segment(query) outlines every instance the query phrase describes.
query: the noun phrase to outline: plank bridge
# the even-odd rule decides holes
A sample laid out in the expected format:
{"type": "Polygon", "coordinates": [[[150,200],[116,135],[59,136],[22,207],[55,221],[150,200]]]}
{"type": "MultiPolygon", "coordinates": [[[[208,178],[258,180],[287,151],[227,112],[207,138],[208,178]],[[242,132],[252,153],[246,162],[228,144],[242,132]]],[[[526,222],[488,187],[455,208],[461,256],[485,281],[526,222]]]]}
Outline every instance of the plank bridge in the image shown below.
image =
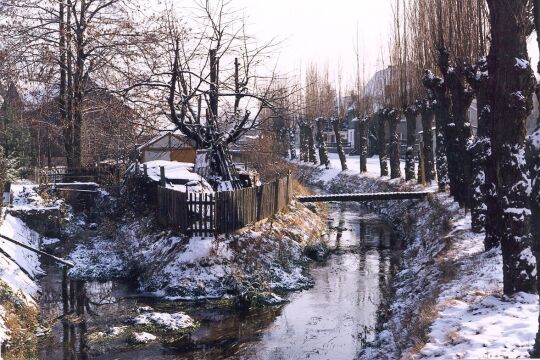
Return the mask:
{"type": "Polygon", "coordinates": [[[423,200],[433,192],[427,191],[422,191],[420,192],[391,192],[369,193],[358,193],[336,194],[313,195],[305,196],[299,196],[295,199],[302,203],[321,202],[351,202],[374,201],[403,200],[423,200]]]}

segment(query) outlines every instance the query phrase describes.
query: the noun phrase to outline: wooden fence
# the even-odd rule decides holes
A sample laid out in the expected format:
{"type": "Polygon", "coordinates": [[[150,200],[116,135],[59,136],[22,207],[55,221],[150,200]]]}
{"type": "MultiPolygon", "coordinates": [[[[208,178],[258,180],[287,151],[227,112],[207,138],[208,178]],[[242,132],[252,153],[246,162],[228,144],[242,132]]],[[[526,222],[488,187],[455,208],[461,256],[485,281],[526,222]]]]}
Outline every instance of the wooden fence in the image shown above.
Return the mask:
{"type": "Polygon", "coordinates": [[[292,176],[289,175],[273,182],[258,186],[231,191],[219,192],[214,194],[202,193],[183,193],[162,187],[158,187],[157,200],[158,216],[162,225],[172,227],[184,233],[206,235],[220,233],[227,233],[237,230],[261,220],[271,217],[287,207],[292,200],[293,195],[292,186],[292,176]]]}

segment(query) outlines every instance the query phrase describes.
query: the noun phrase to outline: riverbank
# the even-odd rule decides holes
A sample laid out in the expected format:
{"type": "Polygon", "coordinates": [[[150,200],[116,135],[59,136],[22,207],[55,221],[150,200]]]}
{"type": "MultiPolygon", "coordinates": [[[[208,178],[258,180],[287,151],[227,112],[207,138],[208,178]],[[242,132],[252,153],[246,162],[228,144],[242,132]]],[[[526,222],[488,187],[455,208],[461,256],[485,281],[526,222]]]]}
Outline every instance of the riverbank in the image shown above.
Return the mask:
{"type": "Polygon", "coordinates": [[[200,319],[195,317],[181,334],[176,330],[161,329],[152,323],[137,325],[136,320],[148,312],[150,319],[166,319],[187,316],[183,311],[192,311],[189,304],[208,304],[211,309],[273,305],[286,302],[283,294],[313,286],[313,280],[308,267],[313,261],[325,258],[328,253],[325,236],[326,224],[319,208],[293,203],[286,210],[271,218],[230,234],[209,238],[189,237],[158,227],[152,209],[138,207],[139,211],[124,207],[125,203],[101,190],[90,210],[76,210],[63,202],[40,193],[34,184],[14,185],[14,205],[7,210],[2,233],[73,261],[76,265],[69,273],[71,279],[86,281],[85,290],[87,319],[82,322],[71,315],[66,317],[76,322],[77,336],[66,333],[58,319],[62,318],[61,271],[52,264],[44,264],[47,274],[42,271],[39,257],[13,247],[13,256],[21,256],[6,268],[21,276],[13,276],[3,272],[0,279],[8,284],[9,292],[21,297],[9,302],[2,302],[0,329],[1,340],[10,352],[7,358],[20,358],[22,353],[33,355],[37,351],[46,358],[59,355],[56,351],[63,340],[73,337],[84,339],[84,343],[70,345],[77,354],[102,354],[113,349],[121,352],[139,343],[178,342],[200,325],[200,319]],[[41,307],[42,336],[40,350],[36,348],[39,311],[41,307]],[[21,313],[28,315],[20,321],[12,320],[21,313]],[[25,267],[26,261],[33,266],[31,274],[25,267]],[[103,312],[109,313],[108,321],[102,321],[103,312]],[[19,329],[23,320],[25,331],[19,329]],[[58,238],[49,238],[52,233],[58,238]]]}
{"type": "MultiPolygon", "coordinates": [[[[463,213],[447,194],[436,193],[421,203],[411,201],[371,202],[365,205],[385,215],[403,238],[404,250],[402,254],[401,270],[395,276],[392,283],[393,293],[379,311],[380,317],[377,336],[360,354],[359,359],[470,358],[528,357],[528,352],[532,347],[537,329],[538,295],[520,294],[510,298],[502,295],[502,257],[499,249],[484,253],[483,248],[483,235],[471,233],[470,216],[463,213]]],[[[420,186],[400,180],[392,180],[378,177],[378,158],[371,158],[368,162],[368,175],[359,175],[358,157],[348,157],[349,170],[341,173],[337,157],[333,156],[330,170],[301,165],[301,178],[305,183],[319,186],[332,193],[420,190],[420,186]]],[[[434,185],[430,189],[436,191],[434,185]]]]}
{"type": "MultiPolygon", "coordinates": [[[[0,238],[0,343],[1,347],[0,358],[9,359],[17,359],[30,357],[36,350],[37,344],[36,333],[39,328],[39,310],[38,301],[41,294],[39,283],[39,277],[43,275],[39,257],[34,253],[24,249],[0,238]]],[[[56,208],[59,204],[46,203],[41,197],[33,195],[35,186],[28,183],[21,183],[13,186],[16,200],[10,209],[0,209],[0,233],[17,241],[36,248],[52,239],[42,237],[35,231],[29,228],[25,222],[11,213],[21,211],[46,213],[46,209],[56,208]]]]}

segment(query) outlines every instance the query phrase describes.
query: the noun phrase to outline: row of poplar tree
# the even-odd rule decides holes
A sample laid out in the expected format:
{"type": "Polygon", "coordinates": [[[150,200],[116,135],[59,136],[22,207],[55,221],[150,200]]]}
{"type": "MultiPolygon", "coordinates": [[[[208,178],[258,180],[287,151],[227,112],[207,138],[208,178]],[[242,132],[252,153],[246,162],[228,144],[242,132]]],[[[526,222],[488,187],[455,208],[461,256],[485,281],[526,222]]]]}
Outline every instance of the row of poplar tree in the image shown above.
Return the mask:
{"type": "MultiPolygon", "coordinates": [[[[369,129],[376,129],[381,176],[401,178],[399,123],[404,116],[407,124],[407,144],[405,156],[405,180],[436,181],[441,192],[448,192],[461,207],[471,211],[472,229],[478,233],[485,232],[485,251],[500,247],[502,252],[504,293],[509,296],[519,292],[535,293],[540,288],[535,262],[540,263],[540,117],[537,121],[538,128],[527,137],[527,121],[533,109],[533,95],[540,97],[540,87],[537,83],[528,56],[527,39],[535,30],[540,33],[540,0],[415,0],[407,2],[396,0],[394,4],[394,35],[389,76],[381,76],[382,98],[365,102],[371,105],[364,107],[357,103],[357,138],[360,156],[360,172],[367,172],[368,141],[369,129]],[[475,99],[478,125],[475,132],[469,118],[469,109],[475,99]],[[422,137],[417,145],[417,117],[421,117],[422,137]]],[[[317,133],[313,141],[313,126],[301,126],[301,159],[314,162],[315,147],[325,147],[317,120],[317,133]]],[[[540,335],[538,335],[533,355],[540,355],[540,335]]],[[[321,150],[320,164],[326,164],[325,151],[321,150]]],[[[343,149],[337,149],[344,156],[343,149]]]]}

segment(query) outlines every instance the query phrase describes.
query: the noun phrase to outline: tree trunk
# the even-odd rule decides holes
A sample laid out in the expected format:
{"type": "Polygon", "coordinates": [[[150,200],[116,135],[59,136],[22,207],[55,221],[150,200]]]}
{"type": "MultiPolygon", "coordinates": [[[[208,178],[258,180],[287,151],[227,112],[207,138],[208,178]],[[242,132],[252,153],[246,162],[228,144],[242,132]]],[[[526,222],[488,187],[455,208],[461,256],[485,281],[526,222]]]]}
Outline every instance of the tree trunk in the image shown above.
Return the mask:
{"type": "Polygon", "coordinates": [[[289,147],[290,159],[294,161],[297,157],[296,148],[296,125],[292,124],[289,129],[289,135],[288,133],[289,143],[289,147]]]}
{"type": "Polygon", "coordinates": [[[367,173],[368,142],[368,138],[369,118],[368,116],[364,116],[359,119],[358,125],[359,137],[359,144],[358,146],[360,158],[360,173],[367,173]]]}
{"type": "Polygon", "coordinates": [[[378,122],[378,129],[377,134],[380,169],[381,177],[389,176],[388,167],[387,144],[386,142],[385,119],[382,113],[382,111],[380,111],[376,114],[378,122]]]}
{"type": "Polygon", "coordinates": [[[400,159],[400,141],[399,134],[397,130],[401,115],[397,109],[391,108],[387,108],[385,113],[389,126],[390,144],[389,148],[390,166],[390,173],[391,179],[401,178],[400,159]]]}
{"type": "Polygon", "coordinates": [[[59,103],[60,121],[62,128],[64,139],[64,146],[68,168],[73,168],[72,153],[71,121],[68,117],[67,100],[68,93],[67,92],[67,52],[66,45],[67,41],[66,36],[66,7],[64,1],[59,1],[59,48],[60,78],[58,102],[59,103]]]}
{"type": "Polygon", "coordinates": [[[425,181],[429,184],[435,180],[436,173],[435,172],[435,165],[433,147],[433,133],[432,129],[433,125],[434,113],[433,108],[429,99],[425,99],[419,103],[419,108],[421,113],[422,127],[422,133],[423,151],[425,167],[425,181]]]}
{"type": "Polygon", "coordinates": [[[424,86],[432,93],[435,99],[434,107],[436,128],[436,159],[438,186],[440,192],[445,192],[450,182],[449,175],[449,161],[448,156],[449,150],[447,146],[447,140],[448,136],[447,131],[447,125],[450,121],[451,117],[450,112],[450,100],[448,96],[446,86],[441,78],[434,76],[431,71],[426,71],[423,81],[424,86]]]}
{"type": "MultiPolygon", "coordinates": [[[[459,66],[455,68],[449,67],[447,55],[443,55],[440,59],[446,59],[446,64],[440,64],[443,71],[445,82],[446,82],[452,98],[452,109],[453,127],[454,135],[451,140],[454,148],[456,157],[455,176],[455,184],[456,188],[454,192],[455,198],[460,205],[468,209],[471,209],[471,193],[472,183],[471,179],[472,175],[472,160],[469,150],[468,143],[472,141],[471,124],[469,118],[469,108],[474,98],[474,93],[466,86],[464,66],[459,66]]],[[[439,50],[445,52],[446,49],[439,50]]]]}
{"type": "Polygon", "coordinates": [[[416,120],[418,113],[418,109],[416,105],[408,105],[405,110],[405,114],[407,125],[407,146],[405,162],[405,180],[408,181],[415,179],[415,169],[416,147],[416,135],[417,131],[416,126],[416,120]]]}
{"type": "Polygon", "coordinates": [[[340,119],[336,118],[331,121],[334,132],[336,139],[336,144],[337,150],[341,165],[342,171],[344,171],[348,169],[346,162],[346,157],[345,152],[343,148],[340,131],[341,129],[341,123],[340,119]]]}
{"type": "Polygon", "coordinates": [[[328,169],[330,164],[328,154],[327,145],[324,136],[324,132],[323,134],[324,128],[323,120],[324,119],[320,118],[316,120],[317,130],[317,145],[319,152],[319,156],[320,164],[325,166],[326,169],[328,169]]]}
{"type": "Polygon", "coordinates": [[[72,136],[73,158],[73,167],[79,170],[82,166],[82,137],[83,115],[83,102],[86,89],[87,79],[85,60],[87,56],[85,52],[85,45],[86,39],[85,35],[86,27],[86,7],[81,5],[78,21],[75,21],[76,26],[75,33],[75,66],[73,80],[73,132],[72,136]]]}
{"type": "Polygon", "coordinates": [[[308,138],[307,127],[305,124],[301,124],[300,127],[300,156],[302,161],[306,163],[309,162],[309,142],[308,138]]]}
{"type": "MultiPolygon", "coordinates": [[[[540,113],[537,119],[537,128],[533,134],[529,137],[527,160],[531,181],[531,211],[532,219],[531,226],[533,241],[533,248],[535,252],[536,263],[540,265],[540,113]]],[[[540,0],[534,0],[533,5],[534,21],[537,35],[538,46],[540,50],[540,0]]],[[[536,358],[540,357],[540,328],[536,336],[534,347],[531,353],[531,358],[536,358]]],[[[540,105],[540,84],[536,84],[535,90],[538,102],[540,105]]],[[[540,289],[540,277],[537,273],[537,289],[540,289]]],[[[537,66],[537,70],[540,74],[540,61],[537,66]]],[[[538,322],[540,325],[540,314],[538,322]]]]}
{"type": "MultiPolygon", "coordinates": [[[[471,213],[471,223],[472,231],[476,233],[481,233],[485,228],[486,232],[486,238],[492,239],[497,238],[493,235],[494,225],[493,218],[488,226],[486,226],[486,212],[490,209],[496,209],[496,195],[496,188],[487,189],[486,183],[493,183],[495,174],[490,174],[489,179],[486,170],[488,155],[491,151],[487,119],[489,111],[487,81],[488,83],[487,63],[487,59],[482,57],[474,67],[469,67],[467,74],[467,81],[475,92],[477,101],[477,114],[478,128],[476,137],[469,149],[472,159],[472,180],[471,213]]],[[[491,244],[491,240],[484,243],[487,250],[499,244],[491,244]]]]}
{"type": "MultiPolygon", "coordinates": [[[[540,125],[529,138],[527,149],[527,163],[531,179],[531,231],[533,239],[533,247],[537,261],[537,264],[540,264],[540,125]]],[[[536,358],[540,357],[540,329],[536,336],[534,348],[530,356],[536,358]]],[[[540,277],[538,277],[537,288],[540,289],[540,277]]]]}
{"type": "Polygon", "coordinates": [[[475,94],[466,87],[464,72],[461,66],[454,68],[449,65],[449,56],[445,47],[439,48],[439,68],[443,74],[446,85],[451,95],[451,109],[453,122],[448,124],[449,130],[452,135],[449,140],[449,144],[452,150],[452,158],[454,163],[452,167],[455,173],[453,177],[454,182],[450,184],[452,188],[451,192],[458,203],[465,208],[471,208],[471,172],[472,161],[467,145],[471,137],[471,130],[468,111],[475,94]]]}
{"type": "Polygon", "coordinates": [[[313,126],[314,125],[310,124],[306,126],[306,131],[308,142],[308,156],[309,162],[314,163],[312,164],[317,164],[317,160],[316,153],[314,137],[313,130],[313,126]]]}
{"type": "Polygon", "coordinates": [[[525,150],[526,120],[532,109],[532,94],[534,90],[535,79],[527,59],[527,0],[517,0],[509,2],[505,0],[488,0],[491,26],[491,44],[488,60],[489,81],[488,79],[490,113],[488,118],[491,136],[492,156],[488,165],[495,167],[498,179],[497,194],[499,205],[498,220],[503,224],[500,241],[503,257],[503,274],[504,294],[511,295],[521,291],[533,293],[536,289],[535,262],[531,255],[530,212],[528,201],[528,171],[524,160],[525,150]]]}

